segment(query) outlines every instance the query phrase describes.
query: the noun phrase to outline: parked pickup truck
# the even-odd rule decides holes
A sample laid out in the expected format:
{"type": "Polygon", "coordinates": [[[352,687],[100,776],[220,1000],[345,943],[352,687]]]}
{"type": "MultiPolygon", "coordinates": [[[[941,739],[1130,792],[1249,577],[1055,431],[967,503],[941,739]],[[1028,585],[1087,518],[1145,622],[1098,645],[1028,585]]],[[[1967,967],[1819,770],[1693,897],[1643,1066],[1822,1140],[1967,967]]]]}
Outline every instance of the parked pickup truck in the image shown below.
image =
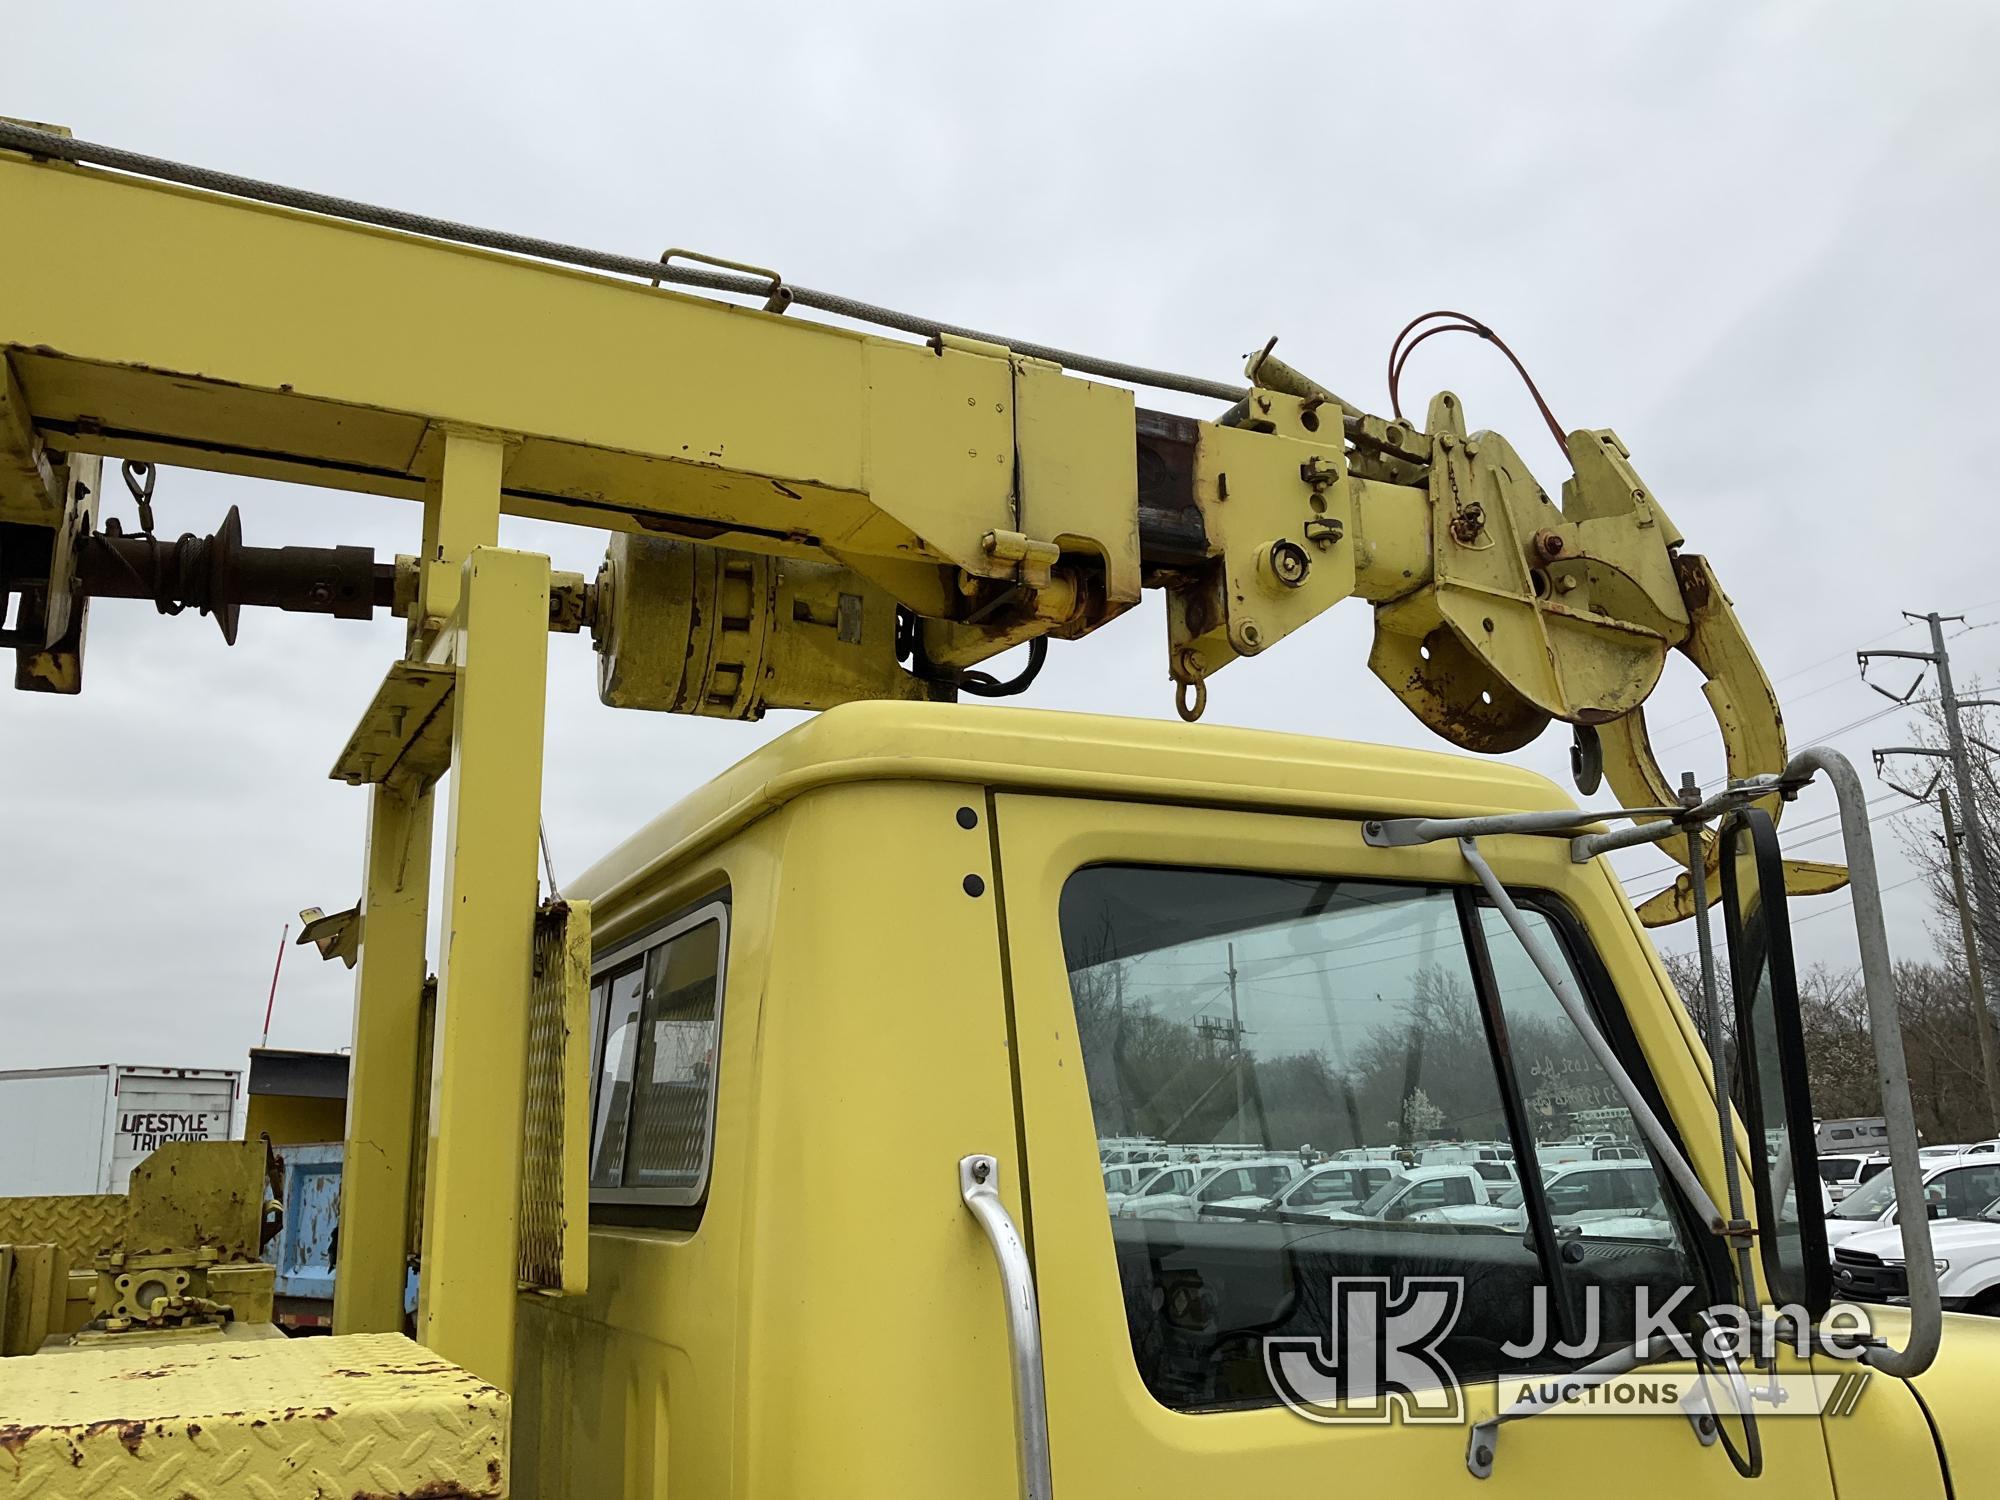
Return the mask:
{"type": "MultiPolygon", "coordinates": [[[[1835,1204],[1843,1201],[1859,1187],[1889,1165],[1889,1157],[1878,1153],[1822,1154],[1818,1159],[1820,1176],[1835,1204]]],[[[1933,1159],[1920,1157],[1925,1167],[1934,1164],[1933,1159]]],[[[1938,1157],[1939,1161],[1950,1158],[1938,1157]]]]}
{"type": "MultiPolygon", "coordinates": [[[[1107,1200],[1110,1211],[1115,1215],[1122,1204],[1134,1198],[1158,1195],[1181,1195],[1190,1193],[1205,1171],[1199,1164],[1180,1163],[1169,1165],[1153,1165],[1119,1170],[1137,1173],[1130,1186],[1123,1190],[1107,1188],[1107,1200]]],[[[1111,1181],[1107,1170],[1107,1184],[1111,1181]]]]}
{"type": "Polygon", "coordinates": [[[1415,1167],[1378,1189],[1373,1195],[1351,1209],[1329,1209],[1319,1216],[1335,1221],[1356,1221],[1399,1222],[1409,1220],[1423,1211],[1450,1207],[1490,1205],[1509,1187],[1510,1183],[1490,1181],[1475,1166],[1465,1165],[1415,1167]]]}
{"type": "Polygon", "coordinates": [[[1334,1212],[1354,1209],[1388,1184],[1403,1177],[1406,1169],[1393,1162],[1334,1161],[1314,1168],[1275,1195],[1244,1195],[1202,1203],[1199,1212],[1204,1219],[1237,1218],[1286,1218],[1292,1216],[1325,1217],[1334,1212]]]}
{"type": "MultiPolygon", "coordinates": [[[[1666,1218],[1659,1181],[1650,1162],[1644,1161],[1594,1160],[1566,1163],[1544,1171],[1543,1194],[1559,1234],[1568,1229],[1600,1238],[1671,1240],[1672,1229],[1666,1218]]],[[[1484,1204],[1459,1205],[1423,1210],[1411,1216],[1414,1221],[1488,1227],[1517,1232],[1526,1229],[1525,1194],[1517,1183],[1484,1204]]]]}
{"type": "MultiPolygon", "coordinates": [[[[2000,1317],[2000,1199],[1952,1222],[1932,1224],[1931,1241],[1940,1281],[1940,1295],[1946,1309],[2000,1317]]],[[[1835,1294],[1859,1301],[1906,1302],[1908,1285],[1900,1231],[1890,1226],[1850,1236],[1832,1252],[1835,1294]]]]}
{"type": "MultiPolygon", "coordinates": [[[[1927,1166],[1923,1173],[1925,1198],[1932,1220],[1961,1218],[1978,1212],[2000,1194],[2000,1155],[1967,1156],[1927,1166]]],[[[1889,1171],[1871,1177],[1834,1208],[1824,1223],[1829,1251],[1870,1230],[1890,1228],[1897,1223],[1894,1187],[1889,1171]]]]}
{"type": "Polygon", "coordinates": [[[1244,1197],[1268,1200],[1306,1170],[1297,1157],[1275,1155],[1210,1165],[1189,1190],[1181,1192],[1154,1191],[1127,1199],[1117,1207],[1117,1217],[1195,1221],[1203,1204],[1244,1197]]]}

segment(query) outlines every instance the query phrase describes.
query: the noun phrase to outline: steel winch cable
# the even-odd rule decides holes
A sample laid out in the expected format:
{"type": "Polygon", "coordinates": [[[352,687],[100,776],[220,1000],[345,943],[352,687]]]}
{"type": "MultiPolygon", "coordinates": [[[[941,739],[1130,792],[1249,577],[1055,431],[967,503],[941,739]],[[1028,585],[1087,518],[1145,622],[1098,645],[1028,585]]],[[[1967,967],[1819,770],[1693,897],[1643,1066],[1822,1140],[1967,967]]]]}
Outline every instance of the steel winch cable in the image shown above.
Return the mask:
{"type": "Polygon", "coordinates": [[[934,340],[941,335],[1004,346],[1022,356],[1056,363],[1074,372],[1143,387],[1173,391],[1233,403],[1245,398],[1246,387],[1097,357],[1052,346],[1010,339],[769,277],[680,266],[426,216],[219,171],[55,134],[16,122],[0,121],[0,147],[35,157],[99,167],[233,197],[495,251],[631,277],[657,284],[662,281],[708,291],[765,298],[934,340]]]}

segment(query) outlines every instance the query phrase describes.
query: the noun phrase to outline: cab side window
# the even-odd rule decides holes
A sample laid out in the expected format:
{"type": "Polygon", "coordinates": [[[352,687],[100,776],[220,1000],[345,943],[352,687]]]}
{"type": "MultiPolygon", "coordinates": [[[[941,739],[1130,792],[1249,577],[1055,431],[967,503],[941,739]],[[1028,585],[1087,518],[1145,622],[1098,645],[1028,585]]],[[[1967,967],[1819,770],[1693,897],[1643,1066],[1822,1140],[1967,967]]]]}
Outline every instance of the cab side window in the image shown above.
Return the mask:
{"type": "Polygon", "coordinates": [[[593,992],[595,1072],[590,1186],[593,1203],[621,1203],[681,1207],[699,1205],[705,1196],[712,1145],[728,907],[714,900],[602,960],[593,992]]]}
{"type": "MultiPolygon", "coordinates": [[[[1061,894],[1060,916],[1089,1103],[1099,1139],[1142,1135],[1191,1152],[1225,1142],[1307,1165],[1348,1154],[1382,1161],[1348,1195],[1335,1175],[1280,1202],[1188,1220],[1116,1207],[1112,1237],[1134,1359],[1154,1399],[1183,1412],[1276,1403],[1264,1340],[1330,1336],[1336,1281],[1379,1277],[1393,1299],[1406,1278],[1454,1278],[1464,1287],[1460,1308],[1439,1347],[1460,1380],[1583,1362],[1575,1357],[1502,1352],[1532,1342],[1538,1304],[1548,1311],[1555,1338],[1576,1346],[1586,1330],[1581,1307],[1609,1287],[1614,1310],[1598,1344],[1619,1340],[1636,1284],[1678,1288],[1698,1277],[1673,1216],[1586,1215],[1579,1225],[1525,1232],[1530,1212],[1541,1216],[1540,1177],[1603,1141],[1632,1141],[1635,1127],[1585,1043],[1506,925],[1468,889],[1156,867],[1100,866],[1076,871],[1061,894]],[[1405,1187],[1403,1176],[1429,1158],[1440,1167],[1405,1187]]],[[[1225,1171],[1225,1179],[1268,1173],[1275,1193],[1294,1172],[1276,1165],[1225,1171]]],[[[1536,912],[1551,952],[1568,953],[1552,922],[1536,912]]],[[[1250,1197],[1255,1180],[1213,1197],[1250,1197]]],[[[1632,1167],[1651,1178],[1655,1168],[1642,1153],[1632,1167]]]]}

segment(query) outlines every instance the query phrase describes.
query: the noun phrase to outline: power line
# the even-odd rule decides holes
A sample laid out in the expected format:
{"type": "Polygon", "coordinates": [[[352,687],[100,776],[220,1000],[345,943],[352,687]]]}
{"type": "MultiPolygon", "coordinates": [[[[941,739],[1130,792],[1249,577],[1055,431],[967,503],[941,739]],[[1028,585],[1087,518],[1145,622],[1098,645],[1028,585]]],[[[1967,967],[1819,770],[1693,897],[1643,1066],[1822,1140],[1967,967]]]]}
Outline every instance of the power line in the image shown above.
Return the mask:
{"type": "MultiPolygon", "coordinates": [[[[1902,625],[1862,643],[1859,647],[1837,652],[1770,680],[1773,688],[1815,671],[1834,662],[1852,659],[1856,651],[1880,644],[1917,625],[1919,621],[1909,621],[1902,625]]],[[[1699,712],[1679,717],[1656,727],[1653,731],[1662,733],[1709,718],[1706,713],[1699,712]]],[[[1841,685],[1850,679],[1842,678],[1794,698],[1792,702],[1797,703],[1841,685]]],[[[1699,734],[1657,747],[1662,752],[1698,742],[1703,736],[1699,734]]],[[[1966,625],[1958,634],[2000,625],[2000,617],[1992,620],[1966,625]]],[[[1969,607],[1965,613],[1969,616],[2000,605],[2000,598],[1969,607]]]]}
{"type": "MultiPolygon", "coordinates": [[[[1772,688],[1805,675],[1831,663],[1851,659],[1854,649],[1837,652],[1771,680],[1772,688]]],[[[1879,636],[1863,643],[1861,649],[1895,637],[1913,626],[1914,622],[1907,622],[1879,636]]],[[[1659,726],[1662,732],[1709,717],[1703,713],[1693,713],[1659,726]]]]}
{"type": "MultiPolygon", "coordinates": [[[[1684,867],[1676,863],[1669,863],[1631,874],[1617,877],[1622,885],[1667,874],[1678,874],[1684,867]]],[[[1788,833],[1796,833],[1839,818],[1841,814],[1837,811],[1813,818],[1784,831],[1788,833]]],[[[1899,797],[1898,793],[1889,790],[1869,800],[1863,806],[1872,808],[1899,797]]],[[[1907,805],[1882,816],[1892,816],[1899,812],[1909,810],[1907,805]]],[[[1819,841],[1815,839],[1802,841],[1808,843],[1819,841]]],[[[1870,818],[1871,824],[1880,819],[1870,818]]]]}
{"type": "MultiPolygon", "coordinates": [[[[1633,882],[1668,874],[1678,875],[1685,868],[1677,864],[1669,864],[1632,874],[1617,877],[1621,884],[1629,885],[1633,882]]],[[[1788,853],[1795,849],[1842,835],[1844,829],[1836,829],[1809,839],[1793,840],[1785,845],[1783,852],[1788,853]]],[[[1922,805],[1904,801],[1902,805],[1871,817],[1867,821],[1872,824],[1909,812],[1922,805]]],[[[1842,815],[1837,811],[1817,817],[1786,831],[1792,833],[1837,819],[1842,815]]],[[[1865,803],[1865,807],[1875,807],[1886,801],[1898,798],[1899,794],[1893,791],[1880,794],[1865,803]]]]}
{"type": "MultiPolygon", "coordinates": [[[[1791,925],[1795,927],[1805,922],[1851,908],[1853,899],[1849,897],[1836,904],[1791,920],[1791,925]]],[[[1921,873],[1879,888],[1879,893],[1883,894],[1903,887],[1925,878],[1921,873]]]]}
{"type": "MultiPolygon", "coordinates": [[[[1788,855],[1799,848],[1844,835],[1844,829],[1836,829],[1809,839],[1795,841],[1782,847],[1781,853],[1788,855]]],[[[1927,804],[1906,802],[1902,805],[1867,818],[1867,824],[1872,825],[1928,805],[1927,804]]],[[[1678,875],[1683,867],[1673,866],[1627,877],[1620,877],[1621,884],[1634,880],[1666,873],[1671,869],[1678,875]]],[[[1638,904],[1674,889],[1679,881],[1653,892],[1640,900],[1638,904]]],[[[1886,792],[1864,805],[1873,807],[1894,794],[1886,792]]],[[[1805,827],[1839,816],[1837,812],[1800,826],[1805,827]]]]}

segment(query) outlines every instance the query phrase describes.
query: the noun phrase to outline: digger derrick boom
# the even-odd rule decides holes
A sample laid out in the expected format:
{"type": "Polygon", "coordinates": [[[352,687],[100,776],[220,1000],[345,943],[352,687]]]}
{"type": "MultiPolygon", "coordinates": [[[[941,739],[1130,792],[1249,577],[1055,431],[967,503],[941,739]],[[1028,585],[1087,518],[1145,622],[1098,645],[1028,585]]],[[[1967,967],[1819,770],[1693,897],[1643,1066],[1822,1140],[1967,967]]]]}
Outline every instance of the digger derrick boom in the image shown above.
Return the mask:
{"type": "MultiPolygon", "coordinates": [[[[651,264],[402,214],[77,143],[60,131],[0,121],[0,201],[39,230],[0,245],[0,279],[24,290],[0,311],[0,588],[18,596],[17,686],[76,692],[89,597],[122,593],[214,613],[232,640],[243,603],[353,615],[383,606],[410,617],[413,658],[433,654],[459,597],[458,567],[502,512],[623,532],[597,578],[550,577],[550,627],[594,632],[607,703],[733,717],[868,698],[1019,690],[975,669],[1010,646],[1085,636],[1157,585],[1168,592],[1167,668],[1185,717],[1199,717],[1210,678],[1354,595],[1376,606],[1372,669],[1426,725],[1459,747],[1495,753],[1524,746],[1555,719],[1578,726],[1580,751],[1605,727],[1606,771],[1626,805],[1656,805],[1666,783],[1644,734],[1643,705],[1672,649],[1701,667],[1735,774],[1782,765],[1785,739],[1774,696],[1711,571],[1691,557],[1613,432],[1573,432],[1559,507],[1500,435],[1472,431],[1452,394],[1433,397],[1424,428],[1371,416],[1262,349],[1248,361],[1249,388],[1159,374],[1179,390],[1241,397],[1214,422],[1139,409],[1127,387],[1069,373],[1048,355],[1135,380],[1155,373],[937,326],[923,345],[786,317],[795,300],[916,330],[924,321],[790,286],[775,274],[672,250],[651,264]],[[96,531],[102,458],[221,471],[424,501],[425,552],[393,564],[352,549],[245,549],[236,529],[175,545],[96,531]],[[661,280],[768,295],[761,310],[664,289],[661,280]]],[[[1685,890],[1648,916],[1685,912],[1685,890]]]]}
{"type": "Polygon", "coordinates": [[[1736,776],[1781,770],[1787,751],[1775,698],[1710,568],[1691,554],[1611,431],[1568,433],[1572,474],[1552,501],[1503,436],[1469,429],[1455,396],[1434,396],[1424,426],[1363,411],[1261,349],[1242,388],[1009,343],[791,286],[772,273],[654,264],[395,214],[73,142],[61,131],[0,122],[0,203],[20,230],[0,243],[0,635],[26,691],[80,692],[90,600],[123,596],[210,615],[233,642],[246,606],[407,620],[407,641],[331,770],[370,794],[365,888],[354,910],[314,914],[307,938],[359,967],[337,1322],[342,1333],[397,1334],[411,1257],[423,1263],[416,1329],[501,1415],[514,1370],[514,1297],[582,1291],[584,1048],[568,1044],[588,1006],[589,904],[536,899],[548,632],[591,632],[605,703],[731,718],[863,700],[1019,692],[1053,642],[1086,637],[1157,587],[1167,593],[1165,666],[1184,717],[1199,718],[1213,677],[1357,596],[1376,610],[1371,669],[1430,728],[1461,748],[1500,753],[1570,722],[1628,808],[1674,800],[1644,734],[1643,706],[1673,650],[1701,669],[1736,776]],[[151,488],[157,464],[377,494],[422,504],[422,545],[413,555],[248,544],[235,510],[211,537],[155,535],[151,488]],[[611,548],[594,578],[496,545],[502,513],[610,531],[611,548]],[[439,974],[424,972],[435,792],[449,769],[439,974]],[[1139,408],[1130,386],[1152,382],[1226,403],[1213,421],[1139,408]],[[141,505],[139,534],[98,522],[109,459],[141,505]],[[802,320],[798,305],[928,335],[915,343],[802,320]],[[1003,683],[979,664],[1026,643],[1030,671],[1003,683]],[[672,291],[662,281],[765,298],[760,308],[672,291]]]}

